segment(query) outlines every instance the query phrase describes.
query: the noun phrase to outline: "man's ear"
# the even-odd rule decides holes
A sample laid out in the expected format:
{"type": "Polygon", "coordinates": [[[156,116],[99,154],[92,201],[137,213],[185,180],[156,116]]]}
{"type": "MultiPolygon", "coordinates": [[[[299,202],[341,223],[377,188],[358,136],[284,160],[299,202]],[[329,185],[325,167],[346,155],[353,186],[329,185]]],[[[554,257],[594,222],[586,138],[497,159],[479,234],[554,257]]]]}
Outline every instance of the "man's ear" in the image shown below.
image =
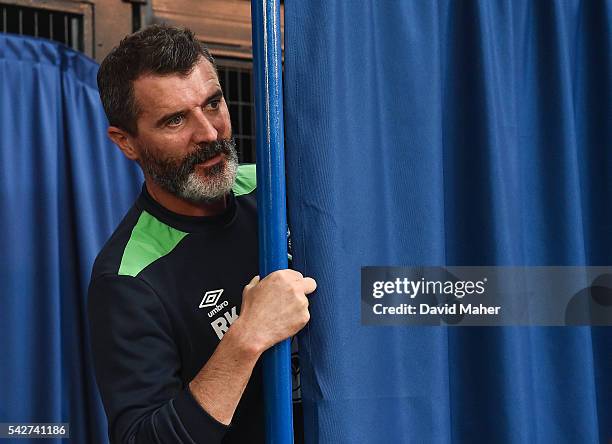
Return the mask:
{"type": "Polygon", "coordinates": [[[140,158],[138,152],[132,143],[132,139],[130,135],[124,130],[120,128],[113,126],[108,126],[107,133],[109,137],[120,149],[127,158],[136,161],[140,158]]]}

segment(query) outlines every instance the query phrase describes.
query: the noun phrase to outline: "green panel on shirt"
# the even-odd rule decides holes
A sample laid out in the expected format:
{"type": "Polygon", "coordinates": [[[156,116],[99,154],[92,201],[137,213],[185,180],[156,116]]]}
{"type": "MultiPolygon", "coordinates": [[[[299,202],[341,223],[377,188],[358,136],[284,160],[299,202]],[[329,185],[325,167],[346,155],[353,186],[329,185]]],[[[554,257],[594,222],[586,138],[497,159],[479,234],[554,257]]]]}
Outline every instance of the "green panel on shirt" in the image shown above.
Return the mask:
{"type": "Polygon", "coordinates": [[[118,274],[121,275],[137,276],[142,270],[155,261],[171,252],[176,246],[188,233],[173,228],[163,223],[144,210],[132,231],[131,237],[126,245],[120,265],[118,274]]]}
{"type": "MultiPolygon", "coordinates": [[[[155,261],[171,252],[176,246],[188,233],[173,228],[163,223],[144,210],[132,231],[131,237],[126,245],[122,258],[118,274],[136,277],[142,270],[155,261]]],[[[232,188],[236,197],[251,193],[256,187],[256,164],[247,164],[238,166],[236,181],[232,188]]]]}
{"type": "Polygon", "coordinates": [[[251,193],[256,187],[256,164],[245,164],[239,166],[238,169],[235,183],[232,188],[234,192],[235,196],[245,195],[251,193]]]}

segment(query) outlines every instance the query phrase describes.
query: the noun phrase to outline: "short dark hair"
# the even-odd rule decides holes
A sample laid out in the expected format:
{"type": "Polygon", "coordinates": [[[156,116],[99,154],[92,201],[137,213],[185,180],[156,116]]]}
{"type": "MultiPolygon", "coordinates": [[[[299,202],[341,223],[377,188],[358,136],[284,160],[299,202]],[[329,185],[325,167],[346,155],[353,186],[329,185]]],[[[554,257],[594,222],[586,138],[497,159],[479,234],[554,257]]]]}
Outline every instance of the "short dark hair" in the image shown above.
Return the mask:
{"type": "Polygon", "coordinates": [[[102,103],[110,125],[121,128],[133,135],[137,134],[137,119],[139,111],[134,94],[133,81],[146,74],[166,75],[173,74],[188,75],[202,58],[208,60],[216,70],[215,62],[207,48],[197,40],[193,32],[188,29],[163,25],[153,25],[126,37],[108,54],[101,64],[97,77],[97,82],[102,103]]]}

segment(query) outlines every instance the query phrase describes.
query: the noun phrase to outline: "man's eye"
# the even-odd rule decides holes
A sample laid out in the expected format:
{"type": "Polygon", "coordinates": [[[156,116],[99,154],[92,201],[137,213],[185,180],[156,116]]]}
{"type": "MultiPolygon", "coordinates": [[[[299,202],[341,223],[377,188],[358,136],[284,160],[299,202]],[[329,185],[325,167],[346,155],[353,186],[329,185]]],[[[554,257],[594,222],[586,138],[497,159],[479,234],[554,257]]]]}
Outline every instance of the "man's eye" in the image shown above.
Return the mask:
{"type": "Polygon", "coordinates": [[[217,110],[220,106],[220,100],[217,100],[210,102],[208,105],[209,108],[213,110],[217,110]]]}
{"type": "Polygon", "coordinates": [[[177,115],[168,120],[166,123],[169,126],[176,126],[180,125],[183,121],[184,117],[181,115],[177,115]]]}

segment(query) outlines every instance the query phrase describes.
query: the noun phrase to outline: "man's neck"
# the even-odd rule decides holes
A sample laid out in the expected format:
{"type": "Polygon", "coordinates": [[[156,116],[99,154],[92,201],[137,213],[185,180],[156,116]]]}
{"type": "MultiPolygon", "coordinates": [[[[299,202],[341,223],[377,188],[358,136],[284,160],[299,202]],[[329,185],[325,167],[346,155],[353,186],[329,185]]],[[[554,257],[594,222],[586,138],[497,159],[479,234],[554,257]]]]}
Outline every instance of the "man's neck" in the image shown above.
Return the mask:
{"type": "Polygon", "coordinates": [[[222,213],[227,207],[227,197],[216,202],[212,203],[193,203],[177,197],[170,193],[164,190],[156,184],[149,178],[145,178],[145,182],[149,195],[158,203],[165,208],[175,213],[188,216],[213,216],[222,213]]]}

